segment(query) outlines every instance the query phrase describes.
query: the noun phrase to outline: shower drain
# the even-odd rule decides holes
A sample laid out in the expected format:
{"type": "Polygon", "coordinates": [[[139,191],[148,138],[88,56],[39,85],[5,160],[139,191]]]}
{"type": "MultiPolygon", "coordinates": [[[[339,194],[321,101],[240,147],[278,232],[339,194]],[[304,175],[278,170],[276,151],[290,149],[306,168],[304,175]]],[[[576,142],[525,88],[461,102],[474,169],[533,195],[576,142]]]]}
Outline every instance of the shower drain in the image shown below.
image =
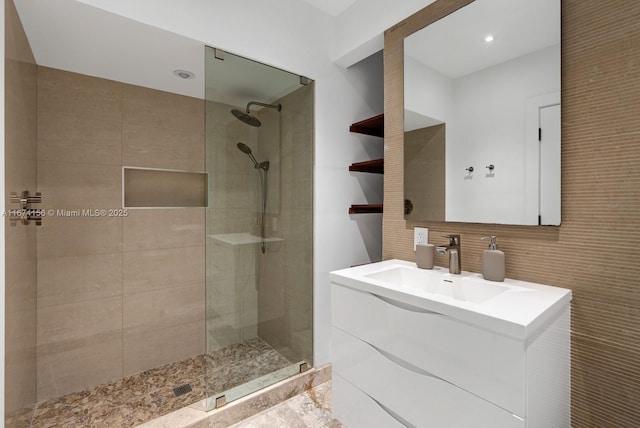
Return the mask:
{"type": "Polygon", "coordinates": [[[176,398],[177,397],[186,394],[192,391],[192,389],[190,385],[188,384],[184,384],[184,385],[177,387],[173,389],[173,392],[176,398]]]}

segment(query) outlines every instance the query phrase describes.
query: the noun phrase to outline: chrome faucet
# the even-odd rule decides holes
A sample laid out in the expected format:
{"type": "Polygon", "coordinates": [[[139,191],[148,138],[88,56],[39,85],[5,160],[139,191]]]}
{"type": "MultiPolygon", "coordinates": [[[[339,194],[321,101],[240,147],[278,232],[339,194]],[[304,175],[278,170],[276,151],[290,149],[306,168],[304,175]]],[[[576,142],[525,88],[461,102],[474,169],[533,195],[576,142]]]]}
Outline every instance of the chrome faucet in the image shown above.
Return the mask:
{"type": "Polygon", "coordinates": [[[449,246],[441,246],[437,247],[437,253],[442,254],[449,253],[449,273],[454,274],[461,274],[461,254],[460,239],[460,235],[456,234],[451,234],[442,236],[449,239],[449,246]]]}

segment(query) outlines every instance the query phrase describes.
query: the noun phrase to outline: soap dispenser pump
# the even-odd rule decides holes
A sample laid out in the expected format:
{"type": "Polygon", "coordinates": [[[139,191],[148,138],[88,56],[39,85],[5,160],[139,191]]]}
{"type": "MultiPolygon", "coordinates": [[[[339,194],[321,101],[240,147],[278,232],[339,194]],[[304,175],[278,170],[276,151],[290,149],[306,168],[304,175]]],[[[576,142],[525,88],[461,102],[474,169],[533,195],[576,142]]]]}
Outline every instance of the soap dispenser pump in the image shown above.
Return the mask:
{"type": "Polygon", "coordinates": [[[504,280],[505,276],[505,256],[503,251],[499,250],[496,241],[496,235],[480,238],[483,240],[490,240],[489,247],[483,253],[483,277],[487,280],[500,282],[504,280]]]}

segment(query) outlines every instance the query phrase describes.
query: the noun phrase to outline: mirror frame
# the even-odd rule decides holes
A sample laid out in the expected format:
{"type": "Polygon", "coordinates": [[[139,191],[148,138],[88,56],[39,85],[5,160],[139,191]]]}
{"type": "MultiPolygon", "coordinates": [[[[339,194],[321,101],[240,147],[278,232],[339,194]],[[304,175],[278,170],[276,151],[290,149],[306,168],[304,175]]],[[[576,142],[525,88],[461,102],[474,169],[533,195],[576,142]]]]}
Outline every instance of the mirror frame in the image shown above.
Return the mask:
{"type": "MultiPolygon", "coordinates": [[[[392,179],[385,178],[385,213],[384,218],[386,223],[391,220],[406,223],[460,223],[455,221],[417,220],[406,219],[404,213],[404,112],[404,39],[418,31],[470,4],[476,0],[437,0],[384,32],[385,77],[384,84],[385,97],[385,169],[396,172],[392,179]]],[[[531,227],[532,225],[518,224],[513,226],[531,227]]],[[[498,225],[501,223],[480,223],[487,225],[498,225]]],[[[547,226],[533,226],[537,228],[547,226]]],[[[559,226],[549,226],[555,228],[559,226]]]]}

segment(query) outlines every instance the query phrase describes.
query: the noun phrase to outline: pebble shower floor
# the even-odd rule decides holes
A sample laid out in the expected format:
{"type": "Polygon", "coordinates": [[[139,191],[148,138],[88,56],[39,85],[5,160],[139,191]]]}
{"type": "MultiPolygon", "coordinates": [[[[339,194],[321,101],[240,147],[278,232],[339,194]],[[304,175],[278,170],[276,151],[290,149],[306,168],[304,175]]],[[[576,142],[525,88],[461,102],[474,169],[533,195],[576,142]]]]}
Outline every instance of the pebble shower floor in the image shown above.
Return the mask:
{"type": "Polygon", "coordinates": [[[7,428],[92,427],[133,427],[163,415],[195,403],[205,398],[205,368],[207,373],[209,395],[213,395],[292,364],[288,360],[258,337],[236,344],[230,345],[207,355],[202,355],[152,369],[89,389],[38,403],[34,409],[27,409],[6,421],[7,428]],[[176,396],[174,389],[189,384],[192,391],[176,396]]]}

